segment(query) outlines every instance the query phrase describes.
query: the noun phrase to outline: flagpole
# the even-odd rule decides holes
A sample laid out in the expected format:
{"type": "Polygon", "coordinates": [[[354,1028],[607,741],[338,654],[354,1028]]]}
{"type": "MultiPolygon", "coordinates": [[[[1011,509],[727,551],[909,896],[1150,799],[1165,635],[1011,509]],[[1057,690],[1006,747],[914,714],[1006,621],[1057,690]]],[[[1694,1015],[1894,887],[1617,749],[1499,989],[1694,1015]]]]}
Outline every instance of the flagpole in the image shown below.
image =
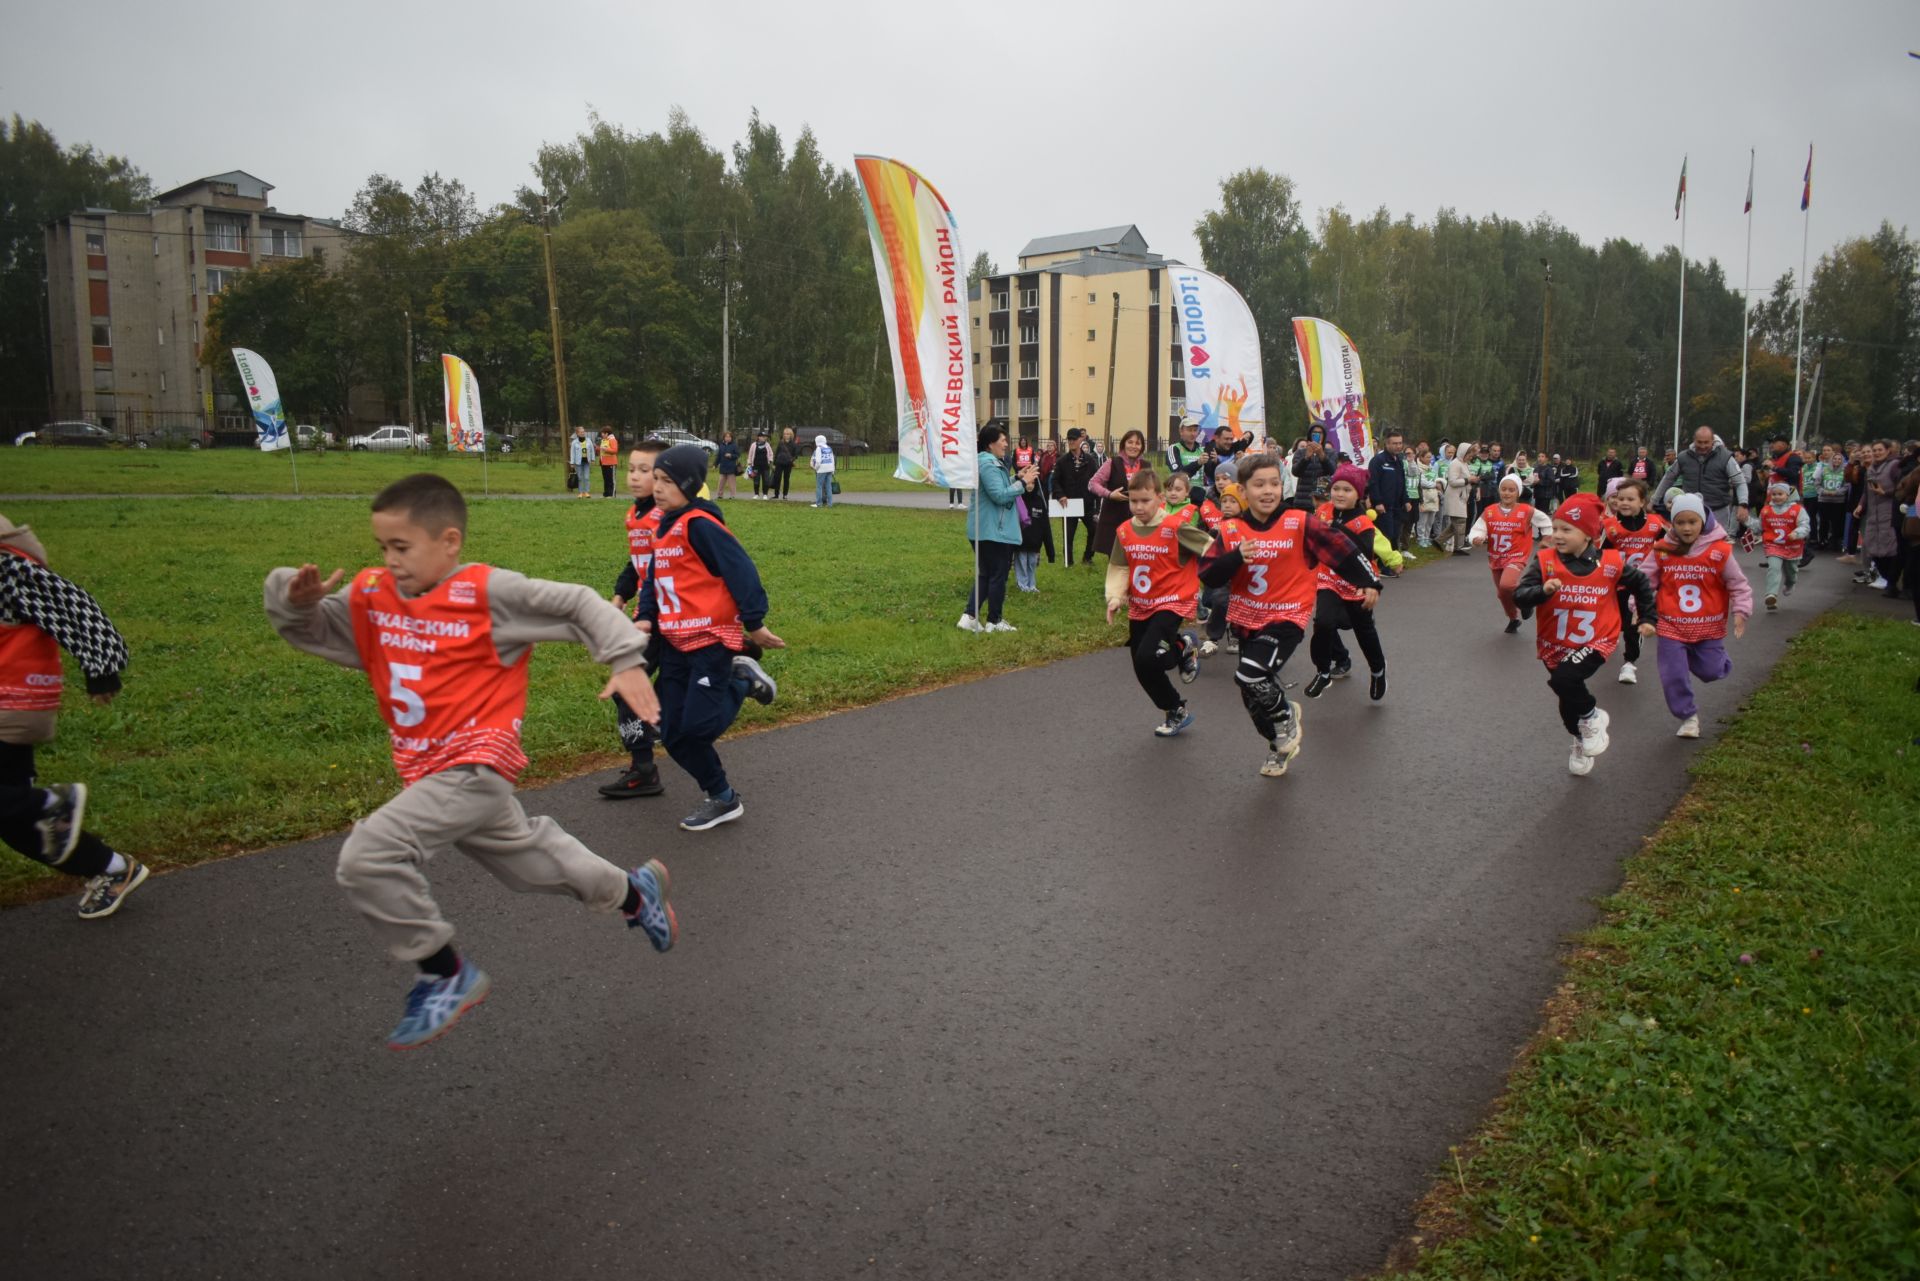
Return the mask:
{"type": "Polygon", "coordinates": [[[1739,421],[1739,444],[1743,449],[1746,418],[1750,338],[1750,318],[1751,296],[1750,283],[1751,261],[1751,234],[1752,228],[1751,203],[1753,168],[1753,152],[1750,148],[1750,174],[1746,215],[1747,226],[1746,265],[1743,281],[1743,317],[1742,370],[1739,421]]]}
{"type": "Polygon", "coordinates": [[[296,496],[300,493],[298,482],[297,461],[294,456],[297,451],[297,430],[289,425],[287,429],[288,450],[293,483],[293,489],[296,496]]]}
{"type": "Polygon", "coordinates": [[[1673,435],[1673,449],[1677,455],[1680,447],[1685,300],[1686,296],[1686,258],[1685,253],[1687,218],[1684,184],[1685,164],[1683,160],[1683,186],[1681,194],[1680,219],[1682,223],[1682,232],[1680,240],[1680,269],[1679,324],[1676,336],[1676,376],[1673,435]]]}
{"type": "MultiPolygon", "coordinates": [[[[1796,447],[1801,444],[1800,433],[1801,380],[1804,361],[1804,323],[1807,288],[1808,231],[1810,223],[1810,199],[1803,190],[1803,250],[1799,280],[1799,299],[1796,350],[1796,373],[1792,431],[1793,443],[1796,447]]],[[[1811,143],[1810,145],[1807,181],[1810,187],[1811,143]]]]}

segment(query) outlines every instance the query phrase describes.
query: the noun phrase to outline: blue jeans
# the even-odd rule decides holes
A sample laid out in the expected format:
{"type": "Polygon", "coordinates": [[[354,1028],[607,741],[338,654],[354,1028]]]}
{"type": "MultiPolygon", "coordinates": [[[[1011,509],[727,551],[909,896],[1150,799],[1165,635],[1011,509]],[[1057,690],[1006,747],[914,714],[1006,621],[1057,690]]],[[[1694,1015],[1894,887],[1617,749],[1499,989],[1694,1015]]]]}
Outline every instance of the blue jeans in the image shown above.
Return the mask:
{"type": "Polygon", "coordinates": [[[578,493],[584,496],[590,494],[591,463],[583,459],[575,464],[575,468],[578,481],[578,493]]]}
{"type": "Polygon", "coordinates": [[[831,472],[816,473],[816,505],[830,508],[833,504],[833,497],[832,486],[835,474],[831,472]]]}

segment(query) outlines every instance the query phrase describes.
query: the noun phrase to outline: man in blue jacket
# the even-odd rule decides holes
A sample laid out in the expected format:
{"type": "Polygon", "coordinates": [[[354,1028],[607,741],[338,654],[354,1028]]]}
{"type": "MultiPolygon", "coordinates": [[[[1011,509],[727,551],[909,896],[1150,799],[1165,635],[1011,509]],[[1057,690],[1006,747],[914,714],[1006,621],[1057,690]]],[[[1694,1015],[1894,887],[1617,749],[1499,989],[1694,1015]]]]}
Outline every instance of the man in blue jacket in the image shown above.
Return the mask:
{"type": "Polygon", "coordinates": [[[1384,448],[1374,453],[1368,464],[1368,501],[1377,513],[1376,520],[1380,529],[1395,549],[1402,549],[1407,524],[1407,498],[1403,432],[1389,428],[1384,435],[1384,448]]]}

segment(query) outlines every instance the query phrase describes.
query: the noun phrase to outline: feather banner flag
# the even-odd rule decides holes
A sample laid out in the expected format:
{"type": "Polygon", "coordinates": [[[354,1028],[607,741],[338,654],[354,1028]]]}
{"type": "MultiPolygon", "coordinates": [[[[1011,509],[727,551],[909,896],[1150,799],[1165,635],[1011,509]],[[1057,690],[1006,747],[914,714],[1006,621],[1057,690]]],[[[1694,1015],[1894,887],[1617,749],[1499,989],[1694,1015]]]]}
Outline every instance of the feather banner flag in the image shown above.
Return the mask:
{"type": "Polygon", "coordinates": [[[965,260],[955,217],[938,190],[910,166],[889,158],[863,155],[855,157],[895,376],[898,447],[897,479],[964,490],[975,488],[977,444],[965,260]]]}
{"type": "Polygon", "coordinates": [[[478,382],[469,365],[457,356],[443,353],[442,360],[447,448],[451,452],[486,452],[486,442],[478,382]]]}
{"type": "Polygon", "coordinates": [[[1750,167],[1749,178],[1743,210],[1743,214],[1750,214],[1752,210],[1753,198],[1754,164],[1754,154],[1750,149],[1750,167]]]}
{"type": "Polygon", "coordinates": [[[1350,337],[1335,324],[1313,317],[1294,317],[1293,323],[1302,389],[1311,423],[1325,431],[1325,444],[1337,453],[1345,453],[1351,461],[1364,465],[1374,451],[1370,416],[1359,354],[1350,337]]]}
{"type": "Polygon", "coordinates": [[[1811,170],[1813,158],[1813,147],[1811,143],[1803,181],[1803,190],[1800,203],[1800,209],[1805,212],[1810,206],[1811,184],[1811,170]]]}
{"type": "Polygon", "coordinates": [[[1257,323],[1243,297],[1226,280],[1204,270],[1172,264],[1167,268],[1175,298],[1177,334],[1183,351],[1187,409],[1198,419],[1201,441],[1210,442],[1221,431],[1234,441],[1244,436],[1259,437],[1266,434],[1263,370],[1257,323]]]}
{"type": "Polygon", "coordinates": [[[268,452],[291,448],[291,441],[275,376],[267,362],[252,350],[236,347],[231,350],[241,378],[246,388],[250,409],[256,428],[256,439],[260,450],[268,452]]]}
{"type": "Polygon", "coordinates": [[[1687,159],[1683,156],[1683,166],[1681,172],[1676,196],[1675,215],[1676,220],[1680,218],[1686,194],[1687,159]]]}

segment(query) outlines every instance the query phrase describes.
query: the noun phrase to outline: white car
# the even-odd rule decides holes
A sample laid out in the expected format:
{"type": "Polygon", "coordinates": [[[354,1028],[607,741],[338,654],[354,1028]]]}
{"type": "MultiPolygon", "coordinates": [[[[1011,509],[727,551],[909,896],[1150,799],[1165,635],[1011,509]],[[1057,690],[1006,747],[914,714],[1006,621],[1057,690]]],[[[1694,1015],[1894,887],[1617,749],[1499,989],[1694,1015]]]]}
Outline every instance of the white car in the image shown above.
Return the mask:
{"type": "Polygon", "coordinates": [[[424,440],[405,425],[385,425],[370,433],[351,437],[349,443],[350,450],[397,451],[406,451],[420,448],[424,440]]]}
{"type": "Polygon", "coordinates": [[[651,433],[653,437],[665,441],[669,446],[687,444],[697,445],[711,457],[717,452],[718,446],[716,442],[699,437],[688,431],[676,428],[664,428],[651,433]]]}
{"type": "Polygon", "coordinates": [[[301,424],[292,428],[296,441],[301,448],[314,448],[317,440],[329,448],[337,444],[335,433],[330,430],[324,430],[313,425],[301,424]]]}

